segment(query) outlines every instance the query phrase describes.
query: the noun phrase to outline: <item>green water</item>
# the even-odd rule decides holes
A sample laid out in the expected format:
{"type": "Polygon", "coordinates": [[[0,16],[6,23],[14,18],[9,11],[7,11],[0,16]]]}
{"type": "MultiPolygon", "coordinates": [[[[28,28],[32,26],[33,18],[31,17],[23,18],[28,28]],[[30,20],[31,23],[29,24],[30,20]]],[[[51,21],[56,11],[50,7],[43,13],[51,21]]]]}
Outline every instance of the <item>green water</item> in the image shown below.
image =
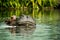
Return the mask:
{"type": "MultiPolygon", "coordinates": [[[[60,40],[60,11],[58,10],[28,10],[24,11],[20,10],[3,10],[5,11],[0,11],[0,40],[60,40]],[[21,32],[19,33],[12,33],[7,29],[4,28],[8,27],[4,22],[5,20],[13,15],[16,15],[17,17],[21,15],[22,13],[28,15],[32,16],[36,21],[36,29],[32,30],[32,32],[30,34],[29,32],[25,34],[21,32]]],[[[30,31],[31,31],[31,30],[30,29],[30,31]]]]}

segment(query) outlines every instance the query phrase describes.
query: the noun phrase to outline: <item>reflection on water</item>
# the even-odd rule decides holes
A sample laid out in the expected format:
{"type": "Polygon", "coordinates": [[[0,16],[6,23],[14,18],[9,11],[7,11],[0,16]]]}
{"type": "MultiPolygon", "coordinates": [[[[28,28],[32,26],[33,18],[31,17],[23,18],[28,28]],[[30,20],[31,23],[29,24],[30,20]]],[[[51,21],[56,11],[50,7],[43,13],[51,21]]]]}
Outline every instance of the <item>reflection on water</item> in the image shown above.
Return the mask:
{"type": "Polygon", "coordinates": [[[60,15],[59,10],[40,10],[42,11],[36,10],[29,10],[21,12],[23,11],[19,10],[15,10],[11,11],[6,10],[2,11],[0,13],[0,40],[60,40],[60,15]],[[8,18],[9,18],[13,15],[16,15],[17,17],[21,15],[23,13],[24,13],[24,14],[32,16],[36,21],[36,28],[32,30],[30,30],[24,31],[26,30],[21,31],[23,28],[21,28],[20,32],[21,33],[11,33],[10,30],[4,28],[7,28],[9,26],[5,24],[4,21],[5,20],[8,18]]]}

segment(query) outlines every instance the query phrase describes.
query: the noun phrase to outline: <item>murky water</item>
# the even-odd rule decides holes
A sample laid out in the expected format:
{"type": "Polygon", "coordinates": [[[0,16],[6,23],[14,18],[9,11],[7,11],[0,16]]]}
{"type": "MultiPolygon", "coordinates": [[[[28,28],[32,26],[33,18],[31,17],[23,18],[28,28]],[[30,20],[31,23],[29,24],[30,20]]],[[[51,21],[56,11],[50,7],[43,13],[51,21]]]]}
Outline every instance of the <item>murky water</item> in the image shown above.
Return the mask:
{"type": "Polygon", "coordinates": [[[27,11],[15,10],[10,11],[12,10],[7,11],[9,10],[3,10],[5,11],[0,11],[0,40],[60,40],[60,11],[58,10],[40,10],[42,11],[38,10],[32,10],[28,11],[30,10],[27,11]],[[19,33],[11,33],[10,30],[6,29],[6,28],[11,26],[6,25],[4,22],[5,20],[13,15],[16,15],[17,17],[22,14],[23,12],[24,14],[32,16],[36,21],[36,29],[27,31],[25,34],[24,31],[19,33]],[[29,33],[29,31],[30,31],[30,32],[29,33]]]}

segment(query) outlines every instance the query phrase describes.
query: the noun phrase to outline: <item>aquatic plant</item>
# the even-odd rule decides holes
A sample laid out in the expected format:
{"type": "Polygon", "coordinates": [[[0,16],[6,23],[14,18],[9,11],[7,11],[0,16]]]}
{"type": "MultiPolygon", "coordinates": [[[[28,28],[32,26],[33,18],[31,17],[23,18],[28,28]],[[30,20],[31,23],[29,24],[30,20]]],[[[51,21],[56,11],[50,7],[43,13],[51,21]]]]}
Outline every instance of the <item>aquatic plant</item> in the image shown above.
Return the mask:
{"type": "Polygon", "coordinates": [[[56,0],[0,0],[0,7],[2,7],[9,8],[9,7],[13,8],[17,8],[26,7],[36,8],[39,7],[37,8],[46,7],[50,7],[48,6],[52,7],[56,7],[58,5],[58,1],[56,0]]]}

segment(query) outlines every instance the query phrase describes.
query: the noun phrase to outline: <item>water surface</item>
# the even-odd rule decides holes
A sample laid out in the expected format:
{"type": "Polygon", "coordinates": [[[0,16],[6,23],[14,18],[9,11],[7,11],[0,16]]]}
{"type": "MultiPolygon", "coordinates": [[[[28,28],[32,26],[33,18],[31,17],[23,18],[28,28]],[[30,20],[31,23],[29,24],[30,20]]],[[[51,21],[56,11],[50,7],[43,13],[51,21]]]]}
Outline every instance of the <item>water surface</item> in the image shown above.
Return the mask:
{"type": "Polygon", "coordinates": [[[0,11],[0,40],[60,40],[60,11],[58,10],[40,10],[42,11],[38,10],[30,10],[26,11],[18,10],[11,10],[13,11],[9,10],[3,10],[5,11],[0,11]],[[9,19],[12,15],[16,15],[18,18],[22,13],[28,15],[29,15],[35,19],[36,21],[36,29],[32,30],[30,30],[31,32],[28,31],[27,33],[19,32],[21,33],[11,33],[10,30],[4,28],[7,28],[9,26],[4,23],[4,22],[8,17],[9,19]]]}

